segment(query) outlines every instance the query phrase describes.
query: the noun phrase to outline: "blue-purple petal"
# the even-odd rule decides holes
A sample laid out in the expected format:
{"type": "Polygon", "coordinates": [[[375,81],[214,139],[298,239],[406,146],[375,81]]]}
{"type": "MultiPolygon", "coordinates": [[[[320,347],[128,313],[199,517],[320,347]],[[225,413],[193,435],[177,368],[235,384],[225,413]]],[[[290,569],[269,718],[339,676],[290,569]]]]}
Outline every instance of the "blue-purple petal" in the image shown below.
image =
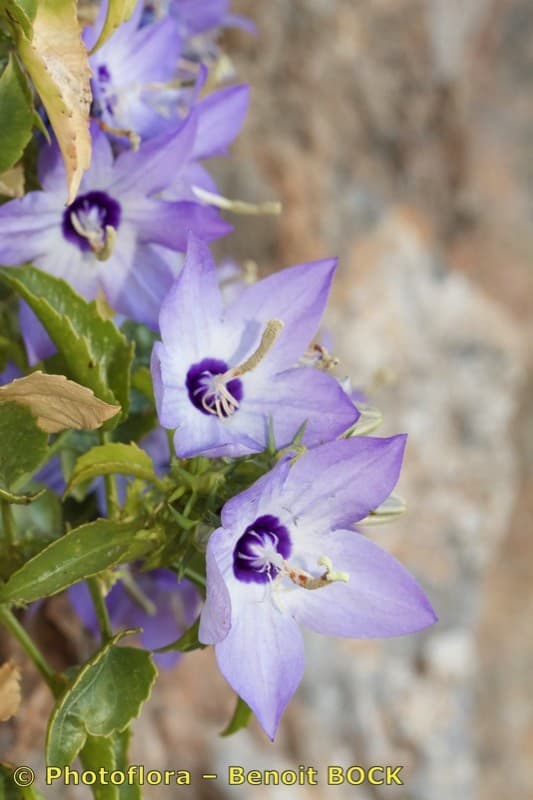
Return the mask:
{"type": "Polygon", "coordinates": [[[324,531],[337,528],[346,528],[365,517],[388,497],[396,485],[400,472],[406,440],[405,434],[388,438],[358,437],[332,442],[311,450],[295,463],[287,482],[286,489],[293,514],[309,522],[315,530],[324,531]]]}
{"type": "Polygon", "coordinates": [[[225,678],[237,693],[251,708],[268,736],[274,738],[281,716],[302,678],[304,667],[304,654],[303,641],[298,626],[290,616],[282,614],[268,598],[263,602],[246,604],[234,612],[230,632],[215,648],[218,665],[225,678]]]}
{"type": "Polygon", "coordinates": [[[378,638],[399,636],[416,632],[433,624],[437,618],[424,592],[409,572],[391,555],[363,536],[352,531],[338,531],[329,537],[306,537],[306,554],[314,564],[307,564],[317,575],[323,568],[316,563],[324,554],[330,558],[335,570],[348,572],[348,582],[336,582],[315,591],[297,590],[286,593],[283,600],[284,608],[299,623],[315,631],[326,635],[356,638],[378,638]]]}

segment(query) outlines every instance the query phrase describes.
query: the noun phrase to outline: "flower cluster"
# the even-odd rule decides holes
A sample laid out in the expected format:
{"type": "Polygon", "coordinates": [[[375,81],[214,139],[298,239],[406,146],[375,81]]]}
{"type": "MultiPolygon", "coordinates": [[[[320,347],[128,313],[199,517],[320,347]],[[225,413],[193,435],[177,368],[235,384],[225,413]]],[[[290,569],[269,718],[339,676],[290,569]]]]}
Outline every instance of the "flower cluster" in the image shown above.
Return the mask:
{"type": "MultiPolygon", "coordinates": [[[[232,14],[228,0],[171,0],[155,3],[139,0],[130,19],[90,55],[93,100],[91,114],[92,159],[73,202],[64,207],[66,171],[57,143],[39,139],[38,188],[0,206],[0,264],[16,268],[28,261],[52,278],[62,279],[86,302],[87,318],[111,326],[98,336],[134,343],[137,349],[124,384],[131,387],[130,411],[104,435],[77,432],[55,439],[44,468],[34,471],[34,481],[71,498],[63,516],[64,531],[110,518],[110,535],[119,555],[90,563],[83,575],[76,561],[68,596],[81,621],[96,638],[107,613],[111,629],[140,628],[139,644],[151,651],[175,644],[174,650],[155,655],[160,666],[169,666],[190,646],[214,645],[221,672],[273,739],[283,712],[302,676],[304,657],[300,626],[325,635],[357,638],[398,636],[423,629],[437,619],[427,598],[413,576],[358,529],[389,501],[400,473],[406,437],[375,438],[363,422],[365,400],[334,373],[336,362],[316,340],[336,268],[335,258],[295,265],[254,283],[232,263],[217,268],[208,244],[232,230],[218,208],[204,201],[220,195],[204,161],[224,154],[244,123],[249,94],[247,85],[217,85],[221,57],[217,33],[227,25],[254,32],[250,22],[232,14]],[[127,526],[135,527],[131,550],[121,548],[127,526]],[[103,589],[104,610],[94,598],[103,589]]],[[[36,364],[49,374],[78,368],[65,330],[71,331],[83,355],[90,350],[92,331],[80,330],[61,299],[53,316],[27,291],[19,301],[19,325],[26,353],[17,366],[24,372],[36,364]]],[[[97,43],[108,10],[105,1],[94,23],[82,35],[89,51],[97,43]]],[[[45,300],[51,308],[64,290],[57,279],[45,300]]],[[[125,356],[108,370],[118,380],[125,356]]],[[[2,382],[21,373],[8,363],[2,382]]],[[[91,357],[79,374],[98,368],[91,357]]],[[[59,533],[50,547],[62,545],[59,533]]]]}

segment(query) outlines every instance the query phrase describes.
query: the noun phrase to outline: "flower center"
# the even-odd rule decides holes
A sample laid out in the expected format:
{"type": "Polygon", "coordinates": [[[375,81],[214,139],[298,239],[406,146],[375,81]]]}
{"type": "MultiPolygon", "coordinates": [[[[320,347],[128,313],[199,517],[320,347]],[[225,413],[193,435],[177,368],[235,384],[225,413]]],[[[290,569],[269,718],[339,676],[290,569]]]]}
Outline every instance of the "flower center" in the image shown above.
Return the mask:
{"type": "Polygon", "coordinates": [[[98,191],[93,191],[78,197],[65,211],[63,215],[62,230],[64,237],[70,242],[77,245],[81,251],[94,253],[99,260],[104,260],[110,256],[115,238],[115,234],[120,224],[121,214],[121,207],[119,203],[104,192],[98,191]]]}
{"type": "Polygon", "coordinates": [[[283,328],[283,323],[279,320],[269,320],[257,349],[242,364],[230,368],[223,360],[207,358],[189,368],[186,379],[186,384],[191,402],[203,413],[214,415],[223,420],[233,415],[239,407],[243,394],[243,387],[239,377],[255,369],[260,363],[270,350],[278,338],[283,328]]]}
{"type": "Polygon", "coordinates": [[[237,378],[224,380],[229,371],[228,365],[222,360],[210,358],[206,358],[191,366],[186,376],[186,385],[191,403],[204,414],[215,415],[222,419],[230,417],[238,408],[243,395],[243,389],[242,382],[237,378]]]}
{"type": "Polygon", "coordinates": [[[285,559],[290,555],[292,547],[288,531],[274,515],[265,515],[256,519],[245,531],[238,541],[234,551],[233,560],[234,575],[241,581],[246,582],[266,583],[273,580],[283,570],[285,559]]]}

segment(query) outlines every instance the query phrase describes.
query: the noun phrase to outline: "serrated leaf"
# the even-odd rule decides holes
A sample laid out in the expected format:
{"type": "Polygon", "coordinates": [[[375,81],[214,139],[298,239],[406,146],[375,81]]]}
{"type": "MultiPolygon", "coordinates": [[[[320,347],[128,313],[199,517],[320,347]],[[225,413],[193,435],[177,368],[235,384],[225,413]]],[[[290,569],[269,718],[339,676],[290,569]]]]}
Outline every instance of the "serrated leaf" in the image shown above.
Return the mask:
{"type": "Polygon", "coordinates": [[[0,668],[0,722],[6,721],[15,715],[19,709],[21,700],[20,679],[20,669],[12,662],[10,661],[3,664],[0,668]]]}
{"type": "Polygon", "coordinates": [[[199,649],[203,649],[207,646],[199,642],[198,638],[200,619],[199,617],[195,622],[179,639],[172,643],[156,650],[153,652],[162,653],[176,651],[186,653],[199,649]]]}
{"type": "Polygon", "coordinates": [[[50,544],[16,571],[0,589],[0,603],[12,603],[16,604],[29,603],[35,600],[54,595],[79,581],[98,574],[108,568],[127,560],[135,560],[154,546],[148,531],[139,530],[139,522],[121,522],[104,519],[99,519],[76,528],[50,544]]]}
{"type": "Polygon", "coordinates": [[[24,475],[29,475],[36,471],[46,457],[47,449],[48,435],[38,427],[30,411],[22,406],[11,402],[1,402],[0,407],[0,483],[7,487],[11,487],[24,475]]]}
{"type": "Polygon", "coordinates": [[[91,55],[100,47],[109,39],[120,25],[131,17],[137,4],[137,0],[108,0],[107,11],[105,20],[97,41],[91,51],[91,55]]]}
{"type": "Polygon", "coordinates": [[[68,380],[65,376],[47,374],[37,371],[25,377],[19,378],[0,388],[0,401],[11,401],[27,407],[36,419],[37,425],[46,433],[55,433],[68,429],[92,430],[98,428],[121,410],[119,406],[111,405],[97,398],[91,389],[68,380]]]}
{"type": "Polygon", "coordinates": [[[109,443],[93,448],[78,459],[69,480],[65,494],[69,493],[75,487],[100,475],[117,474],[131,475],[138,478],[154,482],[158,482],[150,456],[135,444],[109,443]]]}
{"type": "Polygon", "coordinates": [[[50,719],[47,735],[46,750],[47,764],[59,767],[69,766],[85,744],[88,735],[98,737],[108,737],[119,731],[123,731],[138,714],[141,706],[149,696],[157,673],[150,654],[138,648],[118,647],[117,643],[128,633],[124,632],[116,636],[93,657],[79,672],[71,685],[58,700],[50,719]]]}
{"type": "Polygon", "coordinates": [[[248,705],[238,696],[236,707],[232,718],[230,722],[223,732],[220,735],[224,737],[229,736],[246,727],[249,723],[252,716],[252,711],[248,705]]]}
{"type": "Polygon", "coordinates": [[[40,320],[58,349],[66,366],[70,378],[93,390],[97,397],[112,405],[119,404],[122,408],[122,415],[115,418],[106,428],[114,426],[127,412],[129,405],[130,368],[133,356],[133,346],[111,321],[102,319],[93,304],[88,302],[75,292],[64,280],[56,278],[31,266],[13,268],[0,268],[0,279],[27,302],[40,320]]]}
{"type": "Polygon", "coordinates": [[[18,47],[20,56],[45,107],[65,162],[67,177],[68,204],[75,199],[83,173],[89,167],[91,155],[91,140],[89,132],[89,110],[92,97],[90,86],[90,71],[87,51],[81,39],[81,30],[77,17],[75,0],[39,0],[33,21],[31,38],[22,26],[18,29],[18,47]]]}
{"type": "Polygon", "coordinates": [[[26,78],[15,57],[11,55],[3,73],[0,77],[0,118],[3,122],[0,126],[0,173],[4,173],[16,164],[21,157],[31,137],[33,125],[33,116],[34,112],[32,95],[26,78]]]}

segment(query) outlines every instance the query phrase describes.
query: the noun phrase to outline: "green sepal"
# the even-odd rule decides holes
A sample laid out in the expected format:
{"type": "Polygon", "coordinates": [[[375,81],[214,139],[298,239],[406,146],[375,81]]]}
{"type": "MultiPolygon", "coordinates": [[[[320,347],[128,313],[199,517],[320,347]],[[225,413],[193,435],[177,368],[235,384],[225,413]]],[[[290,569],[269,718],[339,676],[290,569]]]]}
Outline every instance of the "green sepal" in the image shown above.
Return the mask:
{"type": "Polygon", "coordinates": [[[252,711],[242,698],[238,697],[236,707],[232,718],[228,725],[220,735],[223,737],[229,736],[248,726],[249,723],[252,717],[252,711]]]}
{"type": "Polygon", "coordinates": [[[172,643],[156,650],[153,652],[160,653],[175,651],[177,651],[185,653],[194,651],[198,649],[204,649],[206,646],[199,641],[198,637],[200,621],[199,617],[195,622],[179,639],[172,643]]]}

